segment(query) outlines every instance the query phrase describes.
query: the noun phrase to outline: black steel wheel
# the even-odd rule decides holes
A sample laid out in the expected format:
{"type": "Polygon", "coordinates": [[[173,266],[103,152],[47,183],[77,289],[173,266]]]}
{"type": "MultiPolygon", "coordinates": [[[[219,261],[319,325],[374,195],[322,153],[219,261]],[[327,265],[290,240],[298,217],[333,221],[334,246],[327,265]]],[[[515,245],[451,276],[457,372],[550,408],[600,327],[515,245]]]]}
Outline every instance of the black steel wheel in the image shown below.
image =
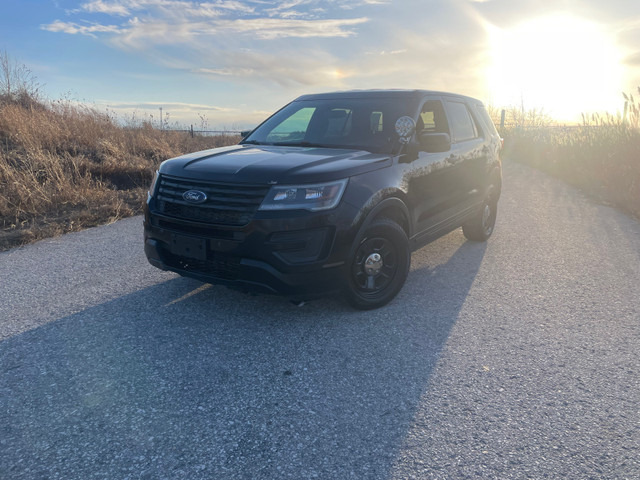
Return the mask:
{"type": "Polygon", "coordinates": [[[408,274],[410,263],[410,251],[407,236],[403,229],[395,222],[386,218],[375,219],[359,239],[357,247],[350,261],[346,295],[349,302],[356,308],[365,310],[381,307],[393,299],[402,287],[408,274]]]}

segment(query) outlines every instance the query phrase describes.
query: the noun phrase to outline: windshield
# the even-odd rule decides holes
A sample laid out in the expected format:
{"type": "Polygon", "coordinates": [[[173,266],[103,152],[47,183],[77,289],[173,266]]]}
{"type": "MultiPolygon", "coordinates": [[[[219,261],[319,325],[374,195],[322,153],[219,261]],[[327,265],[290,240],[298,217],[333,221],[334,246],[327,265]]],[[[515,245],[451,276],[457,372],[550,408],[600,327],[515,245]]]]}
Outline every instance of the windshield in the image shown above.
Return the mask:
{"type": "Polygon", "coordinates": [[[398,136],[395,131],[395,122],[400,116],[413,114],[408,107],[408,102],[403,99],[379,98],[339,98],[335,99],[311,99],[292,102],[268,119],[241,143],[247,144],[300,146],[356,149],[379,153],[392,153],[397,146],[398,136]]]}

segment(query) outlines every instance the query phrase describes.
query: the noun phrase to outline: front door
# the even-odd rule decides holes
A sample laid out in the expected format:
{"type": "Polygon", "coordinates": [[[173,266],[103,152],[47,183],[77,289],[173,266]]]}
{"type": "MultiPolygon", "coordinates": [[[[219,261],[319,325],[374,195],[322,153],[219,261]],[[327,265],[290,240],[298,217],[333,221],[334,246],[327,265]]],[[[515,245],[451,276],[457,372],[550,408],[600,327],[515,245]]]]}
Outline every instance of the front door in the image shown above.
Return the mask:
{"type": "MultiPolygon", "coordinates": [[[[410,165],[409,170],[408,194],[414,221],[416,237],[425,237],[440,230],[442,224],[451,214],[451,209],[455,208],[461,194],[456,178],[455,155],[453,151],[434,153],[419,151],[418,156],[410,165]]],[[[419,138],[421,132],[446,133],[452,135],[443,101],[438,97],[427,97],[424,102],[416,125],[416,137],[419,138]]]]}

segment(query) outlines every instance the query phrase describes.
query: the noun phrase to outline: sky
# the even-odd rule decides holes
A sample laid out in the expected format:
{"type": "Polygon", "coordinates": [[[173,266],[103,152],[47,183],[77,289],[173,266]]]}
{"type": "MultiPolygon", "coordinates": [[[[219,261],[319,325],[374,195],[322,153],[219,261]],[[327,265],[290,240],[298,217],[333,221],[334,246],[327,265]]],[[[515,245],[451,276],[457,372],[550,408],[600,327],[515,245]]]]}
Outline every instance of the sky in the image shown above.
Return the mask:
{"type": "Polygon", "coordinates": [[[622,92],[640,94],[640,1],[629,0],[275,0],[0,0],[0,48],[35,74],[47,98],[82,102],[118,115],[124,121],[144,119],[159,122],[161,109],[165,122],[213,130],[239,130],[253,127],[298,95],[340,90],[379,88],[415,88],[455,92],[473,96],[494,107],[536,108],[563,122],[579,121],[581,113],[606,112],[615,114],[624,110],[622,92]]]}

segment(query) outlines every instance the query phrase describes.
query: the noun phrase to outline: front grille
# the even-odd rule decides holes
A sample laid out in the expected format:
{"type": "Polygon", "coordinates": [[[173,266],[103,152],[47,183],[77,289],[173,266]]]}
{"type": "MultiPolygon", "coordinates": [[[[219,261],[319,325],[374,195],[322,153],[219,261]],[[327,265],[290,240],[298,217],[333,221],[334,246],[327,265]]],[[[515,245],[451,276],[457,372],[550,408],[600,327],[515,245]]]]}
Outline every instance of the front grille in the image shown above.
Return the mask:
{"type": "Polygon", "coordinates": [[[190,272],[203,274],[226,280],[237,280],[240,263],[239,257],[217,253],[212,257],[205,260],[198,260],[173,254],[165,250],[162,255],[166,264],[171,267],[190,272]]]}
{"type": "Polygon", "coordinates": [[[211,224],[238,226],[242,226],[249,223],[269,190],[269,186],[259,185],[233,184],[196,181],[173,177],[161,176],[157,196],[157,203],[158,213],[173,217],[211,224]],[[183,194],[191,189],[206,193],[207,199],[204,203],[198,204],[189,203],[183,199],[183,194]]]}

